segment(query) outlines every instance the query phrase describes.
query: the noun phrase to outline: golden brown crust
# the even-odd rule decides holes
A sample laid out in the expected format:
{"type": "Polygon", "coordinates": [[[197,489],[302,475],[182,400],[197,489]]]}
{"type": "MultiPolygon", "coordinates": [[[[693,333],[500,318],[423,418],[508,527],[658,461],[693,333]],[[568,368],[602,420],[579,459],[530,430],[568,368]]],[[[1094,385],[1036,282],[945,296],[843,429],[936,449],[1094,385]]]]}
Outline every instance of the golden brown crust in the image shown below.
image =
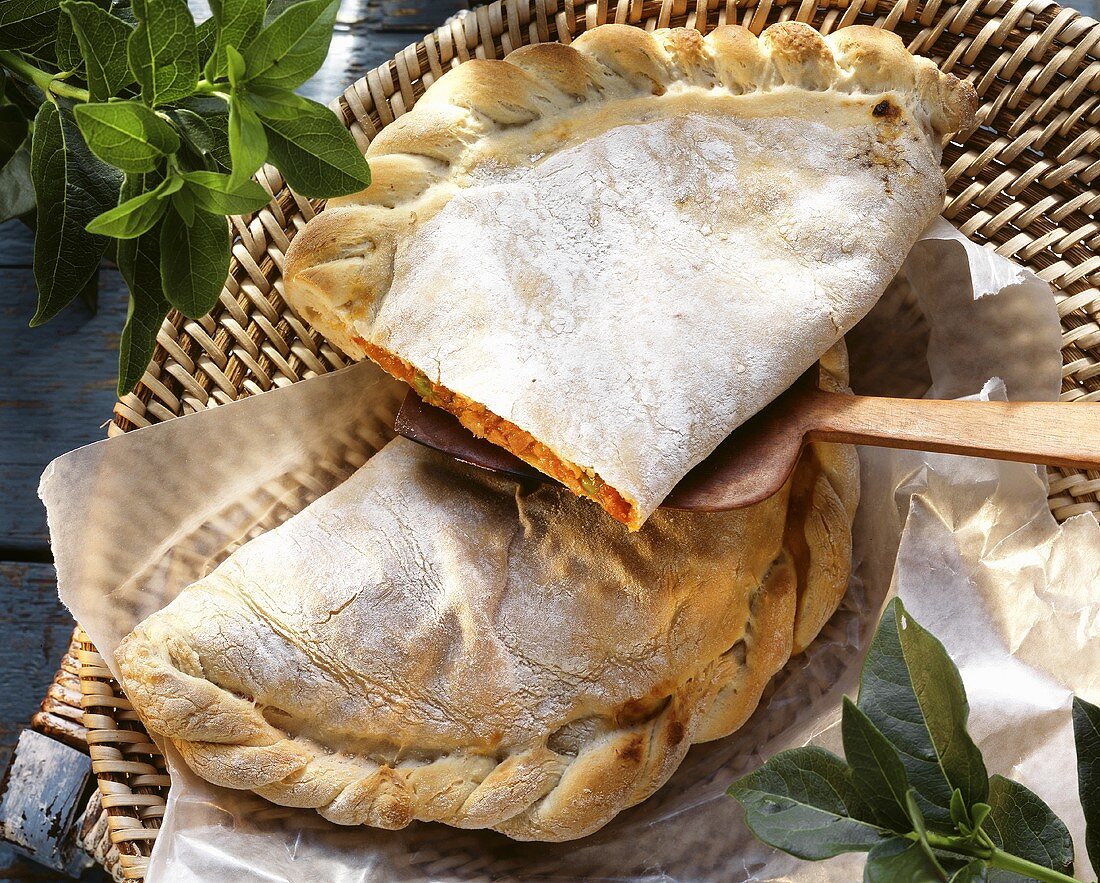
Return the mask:
{"type": "Polygon", "coordinates": [[[466,428],[477,437],[484,438],[508,451],[570,489],[575,494],[593,499],[616,520],[635,530],[640,526],[633,506],[597,474],[587,472],[577,465],[563,460],[529,433],[507,420],[494,414],[479,403],[436,383],[395,354],[378,347],[359,337],[352,340],[365,354],[392,376],[410,385],[426,401],[455,415],[466,428]]]}
{"type": "Polygon", "coordinates": [[[768,27],[759,38],[741,26],[723,25],[704,36],[691,29],[676,28],[649,32],[632,26],[607,24],[586,32],[568,46],[551,43],[522,47],[501,60],[473,60],[455,68],[434,84],[411,112],[386,128],[367,150],[368,159],[396,152],[453,159],[473,137],[483,137],[491,123],[508,127],[572,111],[579,101],[607,101],[686,88],[723,89],[737,95],[785,86],[810,91],[833,91],[860,96],[897,92],[939,137],[971,126],[978,96],[969,84],[939,70],[932,61],[909,54],[897,33],[866,26],[852,26],[825,36],[802,22],[783,22],[768,27]],[[471,119],[455,109],[469,110],[482,119],[471,119]]]}
{"type": "MultiPolygon", "coordinates": [[[[127,694],[151,731],[170,738],[192,770],[217,785],[248,790],[281,805],[314,809],[337,824],[399,828],[415,820],[439,821],[465,828],[493,828],[517,839],[566,840],[593,832],[624,808],[642,801],[669,778],[692,743],[720,738],[741,726],[756,707],[768,681],[817,631],[836,607],[846,587],[851,521],[859,493],[854,448],[813,444],[800,462],[791,486],[814,488],[801,505],[788,507],[786,491],[742,514],[750,529],[734,575],[715,574],[730,593],[748,593],[735,604],[749,620],[736,642],[613,708],[594,708],[589,699],[573,713],[581,716],[557,733],[543,732],[536,742],[456,745],[449,749],[420,746],[406,732],[387,733],[402,755],[395,759],[389,746],[377,750],[315,741],[293,733],[320,723],[314,719],[285,730],[271,722],[292,714],[303,671],[275,657],[273,669],[295,672],[274,699],[288,710],[272,710],[272,700],[247,695],[224,674],[226,648],[237,646],[232,624],[239,614],[216,574],[184,593],[201,592],[190,606],[196,620],[181,619],[169,608],[148,619],[120,645],[116,658],[127,694]],[[805,554],[792,552],[792,537],[803,539],[805,554]]],[[[383,627],[387,611],[370,607],[379,623],[357,620],[348,627],[362,641],[366,631],[383,627]]],[[[353,690],[365,672],[351,672],[340,658],[331,662],[333,672],[343,671],[353,690]]],[[[329,709],[336,733],[351,725],[360,738],[371,734],[329,709]]],[[[411,685],[397,701],[414,703],[424,686],[411,685]]],[[[825,366],[842,373],[843,358],[835,349],[825,366]]],[[[232,653],[251,669],[251,649],[241,646],[232,653]]],[[[637,535],[639,555],[652,548],[645,533],[637,535]]],[[[445,707],[447,696],[431,696],[431,708],[445,707]]],[[[601,623],[593,620],[582,633],[600,634],[601,623]]],[[[690,585],[693,596],[713,587],[690,585]]],[[[520,718],[530,709],[512,708],[510,713],[520,718]]],[[[407,491],[386,488],[404,501],[407,491]]],[[[410,552],[395,548],[396,561],[410,552]]],[[[707,620],[718,614],[708,603],[707,620]]]]}
{"type": "MultiPolygon", "coordinates": [[[[349,350],[346,326],[353,313],[333,290],[354,295],[359,313],[384,292],[385,268],[392,267],[393,240],[415,223],[407,213],[386,211],[411,200],[445,178],[448,168],[491,131],[569,114],[581,103],[606,102],[688,88],[719,89],[737,95],[785,87],[866,95],[897,92],[939,139],[973,124],[977,95],[969,84],[939,70],[931,61],[909,54],[896,33],[858,25],[824,36],[805,24],[790,22],[770,26],[759,38],[742,26],[719,26],[704,37],[692,29],[674,29],[651,32],[625,25],[603,25],[585,33],[569,46],[551,43],[522,47],[499,60],[473,60],[457,67],[433,84],[411,111],[384,128],[368,147],[373,184],[363,193],[334,200],[290,245],[284,270],[288,299],[337,344],[349,350]],[[371,244],[379,249],[377,270],[369,272],[367,290],[339,278],[338,268],[361,251],[363,222],[349,223],[333,210],[349,206],[374,207],[366,225],[373,233],[371,244]]],[[[419,215],[433,213],[434,205],[419,205],[419,215]]]]}
{"type": "MultiPolygon", "coordinates": [[[[471,170],[479,163],[524,162],[645,114],[697,112],[703,107],[729,114],[799,114],[800,91],[816,95],[827,118],[865,125],[870,116],[882,141],[881,155],[864,158],[857,142],[843,158],[853,164],[895,161],[884,176],[909,168],[897,192],[918,188],[897,210],[910,215],[884,224],[898,242],[881,242],[878,252],[889,266],[844,277],[885,283],[896,267],[895,250],[903,253],[943,198],[934,172],[940,143],[948,134],[973,122],[974,90],[925,59],[910,55],[897,35],[877,28],[849,27],[825,37],[804,23],[786,22],[770,26],[759,38],[740,26],[720,26],[705,36],[691,29],[648,31],[624,25],[605,25],[586,32],[571,45],[545,44],[523,47],[502,61],[474,60],[459,66],[434,83],[411,111],[384,129],[368,148],[375,183],[361,194],[336,200],[290,244],[284,274],[287,300],[323,334],[355,358],[366,351],[353,338],[369,339],[372,356],[384,353],[429,372],[426,351],[446,344],[402,317],[406,334],[389,347],[374,317],[387,303],[409,311],[408,290],[388,298],[403,247],[457,195],[471,188],[471,170]],[[917,161],[897,145],[918,141],[929,144],[917,161]],[[407,352],[407,338],[425,342],[416,357],[407,352]],[[886,101],[884,114],[873,110],[886,101]]],[[[489,403],[466,389],[473,368],[450,357],[438,388],[470,418],[475,398],[501,429],[498,434],[524,446],[508,448],[531,463],[532,437],[545,450],[549,473],[576,492],[607,504],[612,515],[636,530],[663,495],[686,471],[670,453],[613,439],[618,463],[606,463],[606,450],[561,427],[558,438],[530,418],[539,406],[526,399],[489,403]]],[[[852,292],[829,290],[829,297],[846,305],[829,307],[844,321],[854,311],[852,292]]],[[[447,297],[426,284],[424,315],[438,315],[447,297]]],[[[700,460],[692,444],[706,445],[692,433],[681,449],[691,464],[700,460]]],[[[689,428],[667,420],[653,432],[688,434],[689,428]]],[[[622,426],[630,419],[621,402],[606,412],[622,426]]],[[[725,390],[723,401],[754,401],[751,396],[725,390]]],[[[803,365],[810,363],[835,337],[820,344],[803,365]]],[[[852,187],[882,186],[878,178],[852,187]]]]}

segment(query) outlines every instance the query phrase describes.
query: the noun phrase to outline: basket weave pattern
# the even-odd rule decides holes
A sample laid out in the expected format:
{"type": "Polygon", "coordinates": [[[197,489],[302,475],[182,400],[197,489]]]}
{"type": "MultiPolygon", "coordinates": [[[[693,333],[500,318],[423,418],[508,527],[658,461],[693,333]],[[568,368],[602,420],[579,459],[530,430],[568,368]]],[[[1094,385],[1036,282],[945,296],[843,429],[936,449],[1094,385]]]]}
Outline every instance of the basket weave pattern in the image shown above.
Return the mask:
{"type": "MultiPolygon", "coordinates": [[[[973,83],[982,99],[977,124],[945,149],[944,164],[949,191],[944,214],[967,235],[1032,269],[1053,287],[1063,329],[1063,401],[1100,401],[1100,223],[1093,219],[1100,206],[1100,130],[1100,23],[1046,0],[826,0],[759,0],[595,0],[501,0],[453,18],[348,88],[333,105],[364,150],[381,128],[408,110],[429,85],[451,67],[473,58],[499,58],[520,45],[569,39],[608,21],[654,28],[685,25],[705,32],[720,24],[739,23],[758,33],[775,21],[802,20],[827,33],[854,23],[896,30],[911,49],[973,83]]],[[[288,190],[277,171],[267,166],[256,177],[274,197],[270,205],[251,217],[232,219],[235,233],[230,278],[214,311],[197,321],[172,313],[161,328],[153,360],[137,389],[118,402],[109,432],[114,435],[344,367],[349,359],[293,314],[282,299],[281,265],[290,240],[320,207],[288,190]]],[[[87,636],[78,630],[73,647],[79,665],[83,720],[111,841],[117,846],[118,876],[142,880],[163,812],[169,783],[163,760],[87,636]]],[[[1070,470],[1051,470],[1050,508],[1060,521],[1082,512],[1100,512],[1100,477],[1070,470]]]]}

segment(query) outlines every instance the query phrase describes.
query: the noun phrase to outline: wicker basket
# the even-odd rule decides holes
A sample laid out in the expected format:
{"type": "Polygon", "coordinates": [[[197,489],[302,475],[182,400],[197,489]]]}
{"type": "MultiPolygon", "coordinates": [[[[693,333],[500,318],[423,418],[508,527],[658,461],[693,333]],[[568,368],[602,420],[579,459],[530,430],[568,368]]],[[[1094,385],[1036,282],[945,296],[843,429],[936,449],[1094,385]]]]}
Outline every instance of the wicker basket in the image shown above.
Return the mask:
{"type": "MultiPolygon", "coordinates": [[[[1100,223],[1092,218],[1100,207],[1100,154],[1094,152],[1100,141],[1100,23],[1046,0],[831,0],[825,3],[789,0],[622,0],[572,4],[572,0],[500,0],[454,18],[351,86],[334,105],[363,149],[380,129],[408,110],[429,84],[451,67],[475,57],[498,58],[522,44],[569,39],[606,21],[647,27],[688,26],[705,32],[721,23],[740,23],[757,32],[776,21],[796,19],[828,32],[858,22],[897,31],[913,51],[972,81],[982,99],[977,125],[945,149],[944,162],[949,191],[944,213],[967,235],[1032,268],[1054,288],[1063,330],[1064,400],[1100,400],[1100,223]]],[[[111,435],[258,393],[344,366],[346,358],[294,315],[281,299],[281,266],[288,243],[319,208],[288,190],[276,170],[267,167],[257,177],[274,196],[271,205],[252,217],[235,219],[232,272],[216,310],[197,322],[173,313],[162,326],[154,359],[137,390],[117,403],[111,435]]],[[[105,819],[89,820],[90,827],[109,832],[114,873],[121,879],[142,879],[164,810],[168,781],[163,760],[87,636],[77,629],[72,652],[80,666],[81,707],[105,819]]],[[[1050,508],[1059,519],[1099,509],[1100,477],[1061,470],[1051,474],[1050,508]]],[[[64,707],[66,692],[54,690],[51,701],[64,707]]]]}

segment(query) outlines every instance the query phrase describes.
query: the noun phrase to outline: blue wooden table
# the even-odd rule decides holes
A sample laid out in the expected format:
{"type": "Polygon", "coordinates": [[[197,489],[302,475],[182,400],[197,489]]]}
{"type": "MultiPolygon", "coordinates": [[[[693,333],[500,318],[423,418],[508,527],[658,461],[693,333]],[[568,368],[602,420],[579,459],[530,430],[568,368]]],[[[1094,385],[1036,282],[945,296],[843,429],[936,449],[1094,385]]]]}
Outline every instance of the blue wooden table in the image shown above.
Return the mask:
{"type": "MultiPolygon", "coordinates": [[[[32,237],[18,221],[0,225],[0,490],[0,770],[5,769],[15,741],[39,703],[66,648],[73,623],[57,600],[44,511],[35,494],[40,473],[52,458],[75,447],[103,438],[113,408],[118,342],[126,311],[126,295],[116,268],[105,266],[100,278],[99,311],[94,315],[77,302],[44,327],[27,328],[36,300],[31,268],[32,237]]],[[[348,85],[466,5],[462,0],[344,0],[328,62],[302,92],[326,102],[348,85]]],[[[0,848],[0,880],[51,880],[54,875],[0,848]]],[[[1100,15],[1100,0],[1084,0],[1076,5],[1087,15],[1100,15]]],[[[87,881],[108,879],[95,870],[84,876],[87,881]]],[[[202,0],[190,0],[198,13],[204,15],[202,0]]]]}
{"type": "MultiPolygon", "coordinates": [[[[32,329],[26,325],[35,309],[36,295],[31,268],[33,237],[19,221],[0,224],[0,537],[0,773],[6,768],[16,740],[37,708],[68,644],[73,622],[58,601],[44,511],[36,493],[39,476],[48,462],[59,454],[104,437],[115,400],[119,335],[125,319],[127,299],[119,272],[106,264],[99,278],[99,311],[94,315],[78,302],[45,326],[32,329]]],[[[467,5],[461,0],[343,0],[330,54],[323,68],[301,92],[325,103],[365,73],[443,22],[446,17],[467,5]]],[[[0,847],[0,880],[51,880],[56,876],[0,847]]],[[[203,0],[190,0],[198,18],[208,15],[203,0]]],[[[106,880],[106,876],[94,870],[81,879],[106,880]]]]}

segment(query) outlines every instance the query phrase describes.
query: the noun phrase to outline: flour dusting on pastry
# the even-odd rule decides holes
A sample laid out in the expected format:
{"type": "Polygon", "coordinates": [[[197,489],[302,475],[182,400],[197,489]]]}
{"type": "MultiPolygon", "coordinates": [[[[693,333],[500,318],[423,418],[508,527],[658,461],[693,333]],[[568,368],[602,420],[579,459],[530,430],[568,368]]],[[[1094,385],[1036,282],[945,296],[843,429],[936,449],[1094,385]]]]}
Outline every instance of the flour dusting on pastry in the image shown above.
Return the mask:
{"type": "Polygon", "coordinates": [[[410,112],[382,131],[368,150],[375,181],[365,193],[334,202],[293,242],[286,265],[286,296],[312,324],[353,355],[368,355],[475,432],[507,448],[636,530],[684,475],[737,426],[789,385],[871,308],[921,232],[943,206],[944,182],[938,163],[943,138],[973,118],[973,90],[907,51],[893,33],[853,26],[824,38],[806,24],[786,23],[769,27],[759,39],[740,27],[719,27],[706,36],[682,28],[649,33],[625,26],[600,26],[568,46],[546,45],[519,49],[502,62],[472,61],[440,78],[410,112]]]}
{"type": "MultiPolygon", "coordinates": [[[[371,340],[444,387],[466,396],[539,439],[561,459],[587,466],[647,516],[686,472],[770,398],[788,386],[871,306],[906,255],[891,232],[910,209],[887,197],[870,202],[858,195],[882,191],[881,179],[898,180],[900,168],[938,177],[937,161],[922,142],[910,139],[885,156],[870,123],[849,132],[811,123],[793,127],[788,116],[748,118],[696,113],[611,129],[526,167],[476,166],[469,186],[397,246],[392,287],[371,319],[371,340]],[[852,169],[847,161],[857,144],[871,145],[852,169]]],[[[935,214],[941,197],[931,190],[920,213],[935,214]]]]}
{"type": "Polygon", "coordinates": [[[842,334],[871,307],[943,200],[940,145],[973,117],[973,91],[926,60],[911,57],[895,35],[854,26],[825,38],[806,25],[783,22],[757,37],[737,26],[698,32],[600,26],[567,46],[550,44],[517,49],[504,61],[469,61],[437,80],[411,111],[383,129],[368,150],[374,183],[362,194],[331,202],[292,243],[285,265],[286,298],[319,330],[355,357],[368,356],[481,434],[566,484],[527,485],[468,467],[399,438],[342,484],[279,527],[250,541],[125,638],[115,653],[123,686],[149,730],[170,740],[197,775],[342,824],[398,828],[419,820],[500,831],[514,838],[556,841],[585,836],[662,787],[692,744],[722,737],[745,723],[775,672],[812,640],[835,610],[848,582],[859,472],[853,447],[810,443],[782,491],[750,508],[709,514],[656,510],[664,495],[733,429],[819,360],[821,385],[839,391],[847,381],[842,334]]]}
{"type": "Polygon", "coordinates": [[[193,771],[217,785],[250,790],[276,803],[313,809],[337,824],[398,828],[420,819],[501,831],[519,839],[560,840],[584,836],[661,786],[693,743],[721,737],[744,723],[772,674],[816,635],[844,594],[858,486],[854,450],[841,446],[815,445],[781,493],[751,508],[717,515],[661,512],[635,534],[560,487],[523,487],[398,438],[349,479],[278,528],[257,537],[135,629],[115,652],[124,688],[150,730],[171,740],[193,771]]]}

